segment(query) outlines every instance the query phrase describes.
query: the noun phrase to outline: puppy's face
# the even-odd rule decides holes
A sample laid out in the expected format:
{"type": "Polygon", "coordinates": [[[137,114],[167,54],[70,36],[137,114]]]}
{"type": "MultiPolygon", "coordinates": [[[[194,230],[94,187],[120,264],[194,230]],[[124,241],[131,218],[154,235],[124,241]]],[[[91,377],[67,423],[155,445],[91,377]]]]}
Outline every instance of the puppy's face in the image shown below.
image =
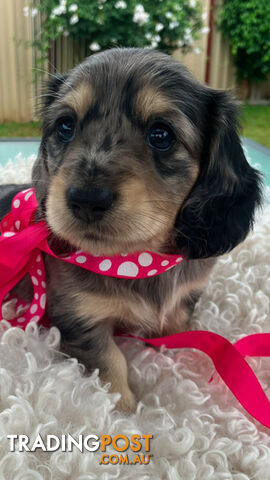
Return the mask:
{"type": "Polygon", "coordinates": [[[45,96],[43,137],[37,161],[33,171],[33,181],[42,213],[53,233],[73,246],[95,254],[113,254],[147,250],[172,252],[176,249],[194,258],[216,255],[233,247],[246,235],[251,224],[255,205],[259,202],[259,182],[256,172],[248,166],[235,131],[235,106],[226,93],[212,90],[200,84],[176,61],[164,54],[141,49],[116,49],[92,56],[66,76],[52,78],[48,92],[45,96]]]}
{"type": "Polygon", "coordinates": [[[52,231],[75,246],[97,254],[109,254],[130,252],[143,249],[158,250],[165,245],[171,244],[175,219],[182,203],[187,196],[197,177],[199,169],[198,148],[200,141],[199,133],[185,113],[180,109],[172,87],[168,88],[164,79],[164,70],[169,59],[164,63],[164,56],[151,56],[141,52],[113,51],[90,59],[72,72],[59,87],[54,99],[45,112],[43,147],[39,154],[46,165],[48,186],[45,203],[46,218],[52,231]],[[162,70],[159,75],[159,62],[162,70]]]}

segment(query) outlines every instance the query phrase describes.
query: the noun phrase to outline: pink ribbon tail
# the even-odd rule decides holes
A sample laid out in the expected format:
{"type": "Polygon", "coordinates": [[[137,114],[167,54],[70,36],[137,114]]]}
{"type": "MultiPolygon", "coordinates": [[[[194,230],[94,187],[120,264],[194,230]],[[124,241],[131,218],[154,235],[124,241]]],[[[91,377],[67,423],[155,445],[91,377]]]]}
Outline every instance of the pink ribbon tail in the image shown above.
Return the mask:
{"type": "Polygon", "coordinates": [[[257,333],[245,337],[237,341],[234,345],[237,349],[243,356],[262,357],[270,357],[270,333],[257,333]]]}
{"type": "Polygon", "coordinates": [[[193,348],[202,351],[210,357],[216,369],[220,376],[236,398],[247,412],[259,422],[270,429],[270,403],[259,382],[253,371],[246,361],[243,355],[265,356],[270,356],[270,333],[252,335],[244,338],[239,341],[234,345],[230,343],[227,339],[215,333],[206,331],[189,331],[163,337],[151,339],[128,335],[120,335],[126,337],[131,337],[156,347],[160,347],[164,344],[168,349],[189,348],[193,348]]]}

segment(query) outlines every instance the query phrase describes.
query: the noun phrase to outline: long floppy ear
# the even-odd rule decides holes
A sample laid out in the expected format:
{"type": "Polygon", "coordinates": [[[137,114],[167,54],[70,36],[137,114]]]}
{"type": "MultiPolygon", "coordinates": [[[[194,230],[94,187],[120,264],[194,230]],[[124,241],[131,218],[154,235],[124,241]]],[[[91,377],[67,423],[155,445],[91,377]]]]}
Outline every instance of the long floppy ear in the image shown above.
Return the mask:
{"type": "Polygon", "coordinates": [[[253,224],[255,209],[261,204],[262,196],[262,182],[260,173],[249,165],[245,157],[237,131],[237,119],[238,109],[230,96],[225,92],[206,89],[207,105],[201,158],[200,173],[196,183],[178,215],[175,226],[177,234],[176,242],[181,252],[190,258],[205,258],[220,255],[231,250],[246,237],[253,224]]]}
{"type": "Polygon", "coordinates": [[[67,74],[57,74],[50,77],[49,81],[45,83],[44,92],[42,96],[42,103],[40,111],[43,121],[43,134],[37,158],[32,169],[32,181],[33,185],[36,189],[36,196],[40,206],[41,212],[44,210],[44,205],[46,198],[50,174],[47,159],[48,153],[47,155],[46,134],[46,126],[44,120],[48,108],[55,100],[58,96],[58,93],[61,86],[66,80],[68,76],[67,74]]]}

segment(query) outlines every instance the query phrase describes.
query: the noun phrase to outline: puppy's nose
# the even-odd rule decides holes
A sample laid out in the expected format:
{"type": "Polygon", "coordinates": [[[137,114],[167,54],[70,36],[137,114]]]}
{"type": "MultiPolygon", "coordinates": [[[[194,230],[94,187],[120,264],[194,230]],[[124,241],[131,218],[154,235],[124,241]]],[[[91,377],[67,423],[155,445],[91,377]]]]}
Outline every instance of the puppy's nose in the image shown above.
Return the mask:
{"type": "Polygon", "coordinates": [[[85,188],[80,188],[72,187],[68,189],[67,196],[67,202],[69,207],[73,212],[74,216],[78,218],[87,222],[93,222],[102,218],[105,213],[112,205],[115,196],[113,192],[106,188],[97,188],[93,187],[85,188]]]}

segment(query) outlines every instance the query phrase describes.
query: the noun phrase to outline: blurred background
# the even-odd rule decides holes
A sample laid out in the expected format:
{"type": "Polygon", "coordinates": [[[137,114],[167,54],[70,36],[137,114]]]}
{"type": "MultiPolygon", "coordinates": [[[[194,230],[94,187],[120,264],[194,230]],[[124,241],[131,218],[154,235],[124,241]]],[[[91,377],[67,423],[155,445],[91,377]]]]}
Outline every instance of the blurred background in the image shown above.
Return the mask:
{"type": "MultiPolygon", "coordinates": [[[[0,141],[0,162],[13,157],[19,150],[25,155],[36,153],[38,145],[33,139],[40,137],[40,125],[37,114],[37,108],[42,90],[42,84],[50,74],[67,71],[89,55],[116,46],[134,46],[159,49],[173,55],[188,67],[198,80],[218,89],[232,89],[242,103],[243,138],[250,152],[254,149],[265,157],[260,156],[269,175],[270,121],[270,0],[26,0],[0,0],[0,141]],[[21,139],[29,139],[23,146],[15,142],[21,139]]],[[[253,151],[252,158],[258,159],[253,151]]]]}

